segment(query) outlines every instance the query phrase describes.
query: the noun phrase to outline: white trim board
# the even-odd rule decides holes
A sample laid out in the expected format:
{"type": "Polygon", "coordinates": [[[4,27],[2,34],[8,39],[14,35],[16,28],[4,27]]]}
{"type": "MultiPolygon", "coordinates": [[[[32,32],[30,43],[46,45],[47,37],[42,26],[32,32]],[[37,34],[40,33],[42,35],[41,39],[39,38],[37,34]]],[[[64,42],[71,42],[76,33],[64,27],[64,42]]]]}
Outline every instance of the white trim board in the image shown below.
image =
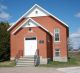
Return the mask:
{"type": "Polygon", "coordinates": [[[33,18],[28,18],[26,21],[15,30],[11,33],[14,34],[22,27],[29,21],[31,21],[42,28],[53,36],[53,33],[50,32],[45,28],[37,22],[32,19],[33,18]]]}
{"type": "Polygon", "coordinates": [[[33,9],[37,7],[42,10],[47,14],[51,16],[59,21],[67,27],[70,27],[68,25],[58,18],[47,11],[40,6],[36,4],[24,14],[16,21],[14,25],[12,25],[9,29],[8,27],[8,31],[19,21],[24,17],[26,17],[27,14],[33,9]]]}

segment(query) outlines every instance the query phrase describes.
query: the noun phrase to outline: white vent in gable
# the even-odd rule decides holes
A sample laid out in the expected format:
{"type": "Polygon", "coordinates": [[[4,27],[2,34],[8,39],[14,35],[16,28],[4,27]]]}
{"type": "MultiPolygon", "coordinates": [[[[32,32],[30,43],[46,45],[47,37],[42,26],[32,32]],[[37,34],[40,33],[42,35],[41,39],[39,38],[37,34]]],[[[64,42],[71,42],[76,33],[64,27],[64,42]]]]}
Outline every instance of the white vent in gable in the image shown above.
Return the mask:
{"type": "Polygon", "coordinates": [[[28,17],[36,17],[43,16],[47,16],[49,15],[42,10],[37,7],[33,9],[28,13],[29,14],[25,16],[28,17]]]}

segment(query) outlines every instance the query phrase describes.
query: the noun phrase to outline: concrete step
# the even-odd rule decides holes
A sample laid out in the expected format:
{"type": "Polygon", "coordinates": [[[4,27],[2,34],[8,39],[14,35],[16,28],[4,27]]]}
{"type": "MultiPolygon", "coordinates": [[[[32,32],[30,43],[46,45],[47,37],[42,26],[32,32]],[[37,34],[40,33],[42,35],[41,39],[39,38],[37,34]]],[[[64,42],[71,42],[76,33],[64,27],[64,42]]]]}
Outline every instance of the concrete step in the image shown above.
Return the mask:
{"type": "Polygon", "coordinates": [[[19,60],[34,60],[34,57],[22,57],[24,58],[19,58],[19,60]]]}
{"type": "Polygon", "coordinates": [[[23,60],[21,61],[26,60],[24,61],[29,60],[35,61],[34,60],[34,58],[21,58],[17,60],[23,60]]]}
{"type": "Polygon", "coordinates": [[[24,57],[22,58],[18,58],[21,59],[26,59],[30,58],[34,59],[34,57],[24,57]]]}
{"type": "Polygon", "coordinates": [[[34,64],[34,62],[18,62],[15,64],[34,64]]]}
{"type": "Polygon", "coordinates": [[[17,63],[16,66],[34,66],[34,63],[17,63]]]}
{"type": "Polygon", "coordinates": [[[19,60],[16,62],[25,63],[34,63],[34,61],[32,60],[26,60],[28,61],[23,60],[19,60]]]}
{"type": "Polygon", "coordinates": [[[19,58],[17,61],[16,66],[34,66],[34,57],[32,56],[26,56],[28,57],[19,58]]]}
{"type": "Polygon", "coordinates": [[[16,67],[34,67],[34,65],[16,65],[16,67]]]}

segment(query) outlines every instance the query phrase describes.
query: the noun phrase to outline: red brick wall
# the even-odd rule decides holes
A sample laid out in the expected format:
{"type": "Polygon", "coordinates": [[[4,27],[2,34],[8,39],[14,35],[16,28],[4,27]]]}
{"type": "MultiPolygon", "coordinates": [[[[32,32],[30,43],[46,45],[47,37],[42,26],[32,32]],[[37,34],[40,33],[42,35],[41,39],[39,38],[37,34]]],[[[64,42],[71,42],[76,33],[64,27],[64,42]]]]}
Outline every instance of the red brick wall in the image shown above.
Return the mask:
{"type": "Polygon", "coordinates": [[[47,47],[46,43],[47,45],[46,40],[46,33],[43,29],[38,27],[33,27],[35,28],[31,28],[33,32],[31,32],[30,33],[29,28],[24,28],[18,31],[19,32],[14,35],[11,35],[11,56],[13,57],[17,56],[15,55],[20,51],[18,50],[24,51],[24,37],[30,37],[28,36],[32,37],[30,36],[36,36],[37,38],[38,45],[37,43],[37,45],[40,53],[38,54],[41,56],[45,58],[47,57],[47,47]],[[44,43],[42,44],[39,43],[39,40],[44,40],[44,43]]]}

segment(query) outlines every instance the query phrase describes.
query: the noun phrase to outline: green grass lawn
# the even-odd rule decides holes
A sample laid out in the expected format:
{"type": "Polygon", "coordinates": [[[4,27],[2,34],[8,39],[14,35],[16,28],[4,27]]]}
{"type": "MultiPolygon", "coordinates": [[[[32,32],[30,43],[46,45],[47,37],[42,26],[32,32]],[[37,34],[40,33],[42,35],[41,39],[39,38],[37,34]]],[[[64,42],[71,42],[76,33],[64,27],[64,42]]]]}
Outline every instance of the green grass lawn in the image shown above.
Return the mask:
{"type": "Polygon", "coordinates": [[[49,64],[44,65],[40,65],[42,68],[42,66],[47,67],[67,67],[80,66],[80,52],[69,52],[69,57],[71,58],[67,61],[69,62],[61,62],[53,61],[49,62],[49,64]]]}
{"type": "Polygon", "coordinates": [[[0,67],[14,67],[15,65],[15,61],[3,61],[5,62],[0,62],[0,67]]]}

